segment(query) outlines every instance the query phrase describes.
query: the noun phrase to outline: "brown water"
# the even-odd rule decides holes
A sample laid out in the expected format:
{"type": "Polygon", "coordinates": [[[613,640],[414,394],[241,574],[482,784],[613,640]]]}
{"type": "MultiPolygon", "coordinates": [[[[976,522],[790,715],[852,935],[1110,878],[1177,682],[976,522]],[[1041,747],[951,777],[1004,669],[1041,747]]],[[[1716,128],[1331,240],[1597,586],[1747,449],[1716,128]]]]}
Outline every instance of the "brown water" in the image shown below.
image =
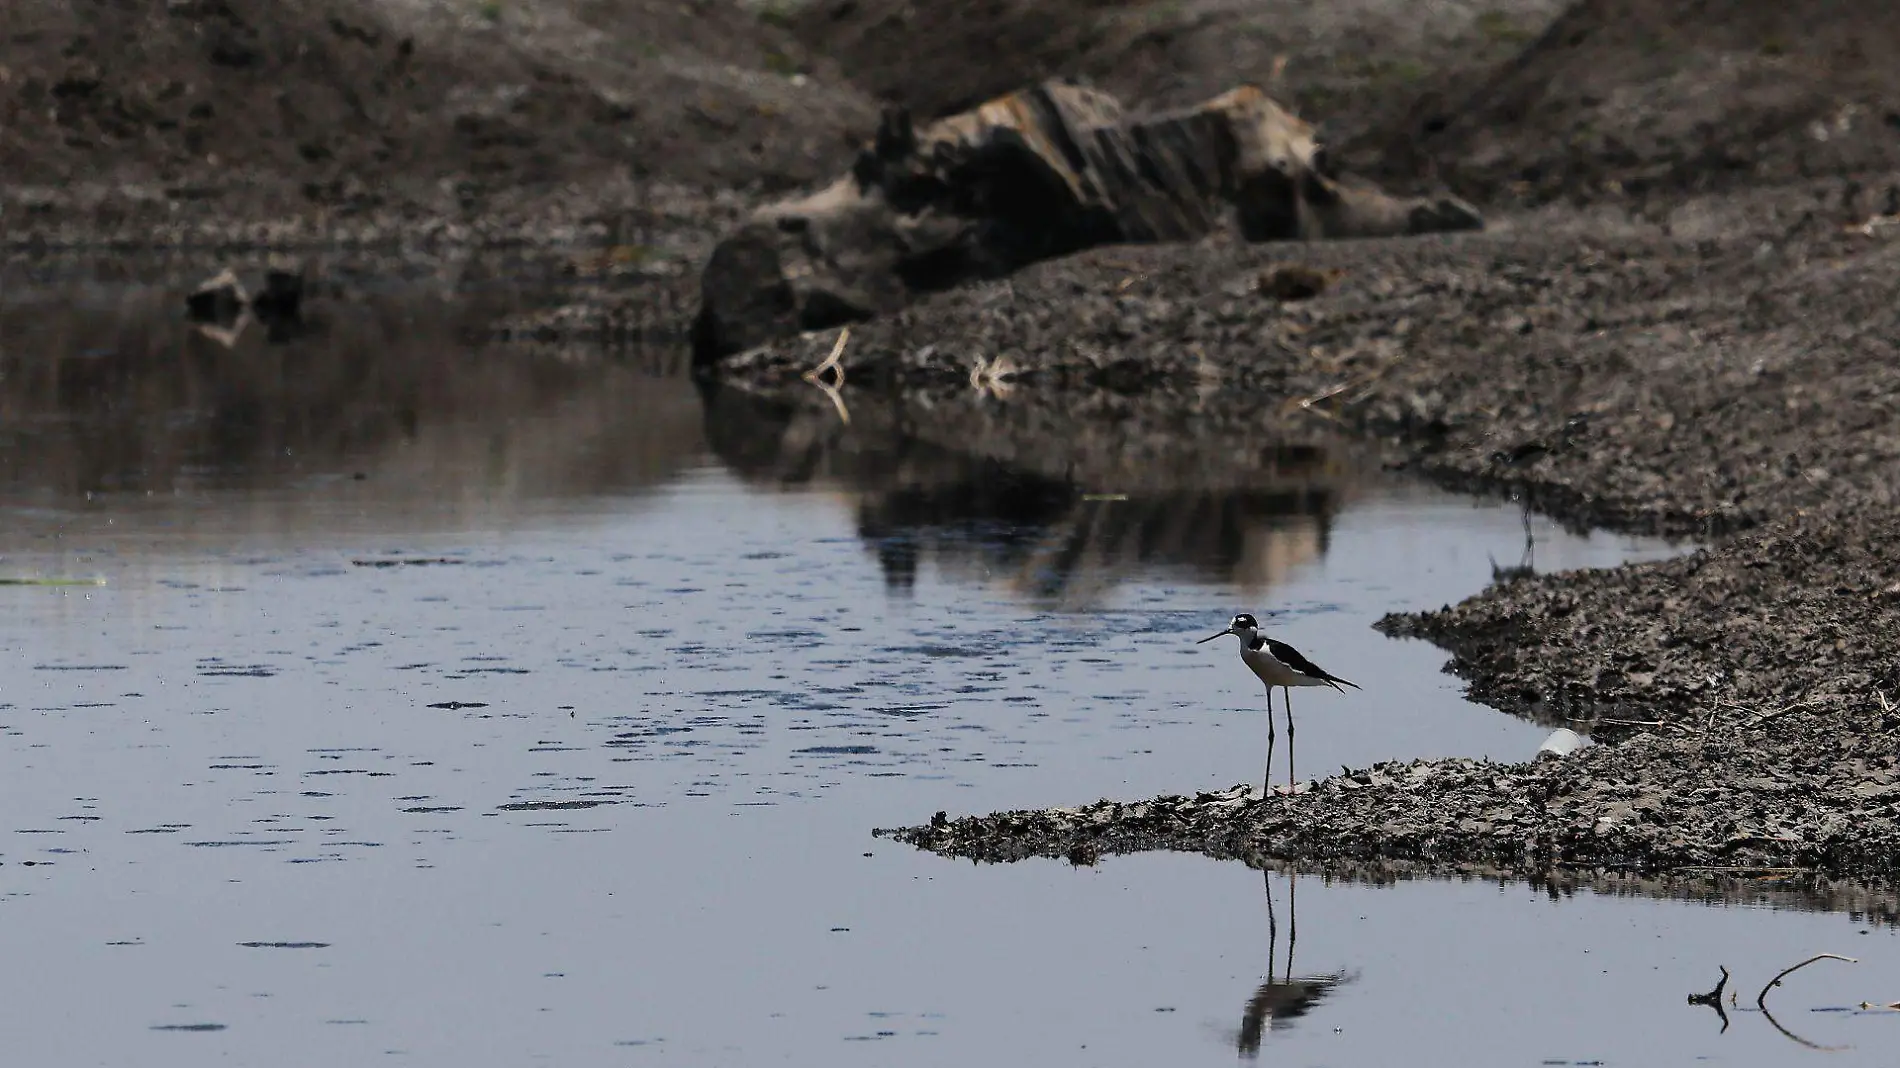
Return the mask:
{"type": "MultiPolygon", "coordinates": [[[[1262,696],[1229,647],[1192,642],[1249,609],[1363,693],[1300,695],[1302,771],[1441,753],[1524,760],[1548,730],[1464,702],[1439,650],[1372,632],[1382,612],[1458,600],[1522,557],[1521,514],[1378,477],[1338,444],[1295,437],[1238,457],[1230,442],[1182,440],[1139,450],[1096,425],[1010,439],[998,408],[857,406],[847,427],[826,403],[787,406],[701,392],[649,362],[458,344],[468,309],[411,297],[340,316],[298,343],[224,345],[187,332],[158,297],[117,294],[68,319],[10,318],[0,376],[0,578],[104,580],[102,585],[0,585],[0,940],[9,1060],[24,1064],[341,1064],[387,1055],[422,1064],[1222,1064],[1239,1057],[1301,1064],[1781,1064],[1811,1055],[1755,1013],[1684,1006],[1727,965],[1747,1007],[1772,972],[1822,950],[1863,958],[1806,969],[1775,995],[1776,1022],[1811,1043],[1855,1046],[1827,1063],[1878,1063],[1895,1041],[1894,1015],[1852,1007],[1900,996],[1900,945],[1854,915],[1535,891],[1478,882],[1322,883],[1174,854],[978,869],[872,839],[869,829],[961,812],[1223,787],[1259,777],[1262,696]]],[[[1539,569],[1603,565],[1675,549],[1532,523],[1539,569]]]]}

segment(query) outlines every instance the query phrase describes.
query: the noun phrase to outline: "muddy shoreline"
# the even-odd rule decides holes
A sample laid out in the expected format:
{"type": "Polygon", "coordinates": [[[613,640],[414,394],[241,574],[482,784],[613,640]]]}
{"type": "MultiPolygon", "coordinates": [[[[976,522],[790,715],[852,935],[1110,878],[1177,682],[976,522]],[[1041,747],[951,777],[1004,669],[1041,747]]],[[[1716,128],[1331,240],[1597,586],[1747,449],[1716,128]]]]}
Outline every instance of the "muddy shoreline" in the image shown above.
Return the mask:
{"type": "Polygon", "coordinates": [[[1882,5],[1719,4],[1520,3],[1413,34],[1410,7],[1315,8],[1296,26],[1255,26],[1221,5],[1170,5],[1171,14],[1024,1],[906,31],[889,4],[813,5],[795,18],[718,5],[712,19],[671,4],[511,7],[475,29],[400,6],[325,0],[327,18],[238,1],[176,5],[139,40],[89,5],[28,4],[35,29],[0,68],[0,104],[26,124],[0,140],[0,249],[10,286],[59,262],[158,252],[179,278],[282,253],[359,253],[397,273],[427,271],[472,249],[526,250],[482,279],[564,279],[565,303],[506,314],[486,336],[605,355],[683,342],[698,270],[717,235],[764,198],[838,174],[888,98],[935,113],[1043,77],[1082,73],[1145,104],[1168,104],[1251,78],[1335,125],[1345,163],[1396,188],[1446,188],[1479,201],[1487,232],[1408,239],[1248,245],[1226,235],[1187,245],[1101,248],[931,298],[853,329],[835,395],[800,379],[835,343],[834,330],[765,346],[722,364],[721,384],[825,415],[880,394],[975,412],[997,452],[1032,454],[1052,412],[1134,450],[1179,434],[1358,438],[1389,464],[1461,491],[1511,494],[1564,523],[1694,539],[1705,549],[1669,563],[1512,579],[1439,611],[1387,617],[1380,629],[1439,643],[1476,698],[1508,713],[1584,724],[1601,744],[1559,762],[1389,764],[1324,779],[1296,797],[1171,799],[954,819],[896,832],[920,848],[985,859],[1100,855],[1156,848],[1317,863],[1391,862],[1533,875],[1574,866],[1647,872],[1766,864],[1864,878],[1890,870],[1900,826],[1900,354],[1900,86],[1880,57],[1894,25],[1882,5]],[[1332,282],[1311,299],[1281,299],[1265,277],[1285,266],[1316,269],[1332,282]],[[934,96],[909,83],[926,57],[972,75],[934,96]]]}
{"type": "MultiPolygon", "coordinates": [[[[1626,220],[1622,234],[1559,220],[1457,239],[1272,248],[1112,249],[1032,270],[986,292],[951,295],[855,332],[851,381],[968,392],[967,369],[980,352],[1038,352],[999,407],[1138,394],[1234,429],[1322,421],[1381,443],[1389,463],[1461,488],[1521,494],[1539,510],[1576,524],[1695,537],[1707,547],[1681,559],[1601,571],[1519,577],[1440,611],[1388,616],[1379,629],[1440,644],[1476,699],[1513,714],[1586,725],[1601,744],[1564,760],[1510,766],[1457,760],[1385,765],[1324,778],[1296,797],[1206,796],[968,817],[894,831],[899,840],[951,856],[993,860],[1170,849],[1319,863],[1399,860],[1449,872],[1470,864],[1523,876],[1576,867],[1650,873],[1717,867],[1785,867],[1862,878],[1884,878],[1900,845],[1900,536],[1891,472],[1900,456],[1897,247],[1853,228],[1841,187],[1820,185],[1690,206],[1721,224],[1692,238],[1626,220]],[[1346,271],[1336,290],[1297,304],[1275,304],[1249,288],[1258,271],[1287,260],[1346,271]]],[[[736,373],[766,389],[816,360],[826,336],[750,354],[736,373]]]]}
{"type": "MultiPolygon", "coordinates": [[[[1507,218],[1483,235],[1252,246],[1219,237],[1191,246],[1118,246],[1032,267],[1006,280],[935,296],[896,315],[857,326],[842,360],[848,388],[966,390],[979,360],[1007,357],[1020,403],[1066,405],[1074,398],[1119,397],[1274,424],[1316,419],[1393,446],[1396,460],[1438,479],[1526,494],[1540,510],[1577,523],[1666,535],[1709,537],[1848,497],[1887,507],[1897,500],[1885,472],[1900,455],[1900,433],[1892,429],[1891,358],[1900,245],[1856,230],[1860,198],[1842,182],[1689,202],[1659,223],[1613,209],[1549,210],[1507,218]],[[1284,303],[1261,291],[1262,274],[1287,264],[1336,271],[1342,277],[1317,298],[1284,303]]],[[[720,375],[763,390],[792,386],[831,349],[835,330],[754,350],[721,365],[720,375]]]]}
{"type": "MultiPolygon", "coordinates": [[[[1883,871],[1857,877],[1832,874],[1812,868],[1729,863],[1647,871],[1628,866],[1564,863],[1535,866],[1472,859],[1372,857],[1309,854],[1287,859],[1262,842],[1209,845],[1167,840],[1157,835],[1139,848],[1194,853],[1237,862],[1271,873],[1315,876],[1330,883],[1386,887],[1414,880],[1452,879],[1527,886],[1556,899],[1582,894],[1846,913],[1866,923],[1900,925],[1900,887],[1883,871]]],[[[1092,843],[1079,843],[1063,854],[1011,849],[982,857],[956,852],[948,855],[981,863],[1010,863],[1037,857],[1075,866],[1094,866],[1110,855],[1092,843]]],[[[1198,803],[1219,803],[1244,787],[1190,798],[1159,797],[1153,800],[1157,807],[1191,809],[1198,803]]],[[[930,839],[917,828],[879,830],[876,835],[931,850],[930,839]]],[[[1008,814],[1025,820],[1038,814],[1026,812],[1008,814]]],[[[1064,810],[1076,818],[1086,809],[1064,810]]]]}

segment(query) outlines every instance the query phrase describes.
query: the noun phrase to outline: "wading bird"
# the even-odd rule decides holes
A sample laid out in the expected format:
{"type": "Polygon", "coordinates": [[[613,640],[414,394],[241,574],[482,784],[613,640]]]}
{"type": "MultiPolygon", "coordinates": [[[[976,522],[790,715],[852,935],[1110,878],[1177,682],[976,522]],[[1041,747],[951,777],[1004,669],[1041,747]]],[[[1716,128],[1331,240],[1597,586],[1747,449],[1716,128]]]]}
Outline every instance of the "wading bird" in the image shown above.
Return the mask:
{"type": "Polygon", "coordinates": [[[1271,691],[1276,687],[1283,689],[1288,727],[1289,791],[1294,787],[1294,723],[1290,708],[1290,687],[1330,686],[1338,691],[1342,685],[1358,689],[1357,684],[1331,674],[1309,661],[1291,646],[1260,634],[1258,624],[1253,616],[1243,613],[1233,617],[1226,629],[1197,642],[1201,644],[1229,634],[1239,637],[1242,642],[1241,659],[1266,686],[1268,697],[1268,746],[1266,778],[1262,794],[1271,792],[1271,764],[1275,740],[1271,703],[1271,691]]]}

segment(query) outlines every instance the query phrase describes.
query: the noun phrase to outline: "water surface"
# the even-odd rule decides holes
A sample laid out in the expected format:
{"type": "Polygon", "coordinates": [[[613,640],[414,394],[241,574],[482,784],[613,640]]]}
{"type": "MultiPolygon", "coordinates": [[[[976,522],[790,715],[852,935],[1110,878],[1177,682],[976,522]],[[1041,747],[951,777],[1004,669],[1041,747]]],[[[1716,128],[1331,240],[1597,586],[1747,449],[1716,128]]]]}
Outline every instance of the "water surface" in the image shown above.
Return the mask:
{"type": "MultiPolygon", "coordinates": [[[[1507,503],[1477,504],[1378,475],[1346,447],[1291,429],[1246,455],[1213,440],[1140,453],[1097,425],[1003,444],[1007,411],[856,407],[848,427],[829,408],[714,397],[637,362],[462,345],[452,306],[391,305],[290,344],[217,344],[160,317],[88,321],[0,356],[0,577],[103,579],[100,586],[0,585],[0,947],[17,963],[0,985],[21,1063],[407,1063],[1214,1064],[1247,1057],[1316,1064],[1786,1063],[1808,1051],[1738,1007],[1725,1034],[1713,1011],[1683,1004],[1728,966],[1746,1007],[1772,972],[1821,950],[1863,958],[1806,969],[1773,996],[1788,1030],[1866,1061],[1894,1041],[1892,1015],[1844,1010],[1900,989],[1892,929],[1833,913],[1540,892],[1473,881],[1329,885],[1176,854],[982,869],[871,839],[869,829],[959,812],[1219,788],[1260,776],[1263,695],[1228,644],[1193,644],[1243,609],[1365,691],[1298,695],[1302,772],[1433,754],[1525,759],[1549,729],[1466,703],[1439,650],[1371,631],[1381,613],[1457,601],[1524,559],[1524,518],[1507,503]]],[[[1600,566],[1677,549],[1532,523],[1536,568],[1600,566]]]]}

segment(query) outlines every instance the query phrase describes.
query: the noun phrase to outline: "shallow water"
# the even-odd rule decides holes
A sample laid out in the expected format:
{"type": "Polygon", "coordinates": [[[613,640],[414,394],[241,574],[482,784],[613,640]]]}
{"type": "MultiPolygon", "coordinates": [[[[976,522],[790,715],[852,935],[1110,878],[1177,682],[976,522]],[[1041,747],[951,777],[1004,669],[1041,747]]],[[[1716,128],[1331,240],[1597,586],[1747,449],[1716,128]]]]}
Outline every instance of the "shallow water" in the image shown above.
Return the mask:
{"type": "MultiPolygon", "coordinates": [[[[1302,773],[1418,755],[1528,757],[1548,730],[1463,702],[1438,650],[1371,631],[1381,613],[1456,601],[1521,559],[1521,515],[1370,474],[1344,450],[1304,441],[1236,462],[1229,442],[1193,442],[1140,462],[1079,432],[1002,460],[982,433],[914,435],[926,414],[860,409],[848,428],[824,407],[775,414],[622,364],[506,351],[470,356],[427,329],[341,321],[317,343],[213,349],[146,318],[66,361],[13,349],[0,379],[0,578],[101,578],[103,586],[0,585],[0,948],[16,963],[0,981],[19,1063],[353,1063],[383,1053],[418,1063],[1222,1063],[1238,1056],[1304,1063],[1783,1063],[1806,1050],[1740,1009],[1725,1034],[1712,1010],[1682,1004],[1727,965],[1746,1006],[1773,971],[1822,950],[1863,958],[1807,968],[1774,996],[1780,1025],[1862,1059],[1894,1042],[1892,1014],[1833,1011],[1900,995],[1895,935],[1845,916],[1430,881],[1379,887],[1298,879],[1296,977],[1341,973],[1341,983],[1258,992],[1285,967],[1294,886],[1252,870],[1174,854],[977,869],[871,838],[869,829],[962,812],[1224,787],[1260,776],[1263,696],[1228,643],[1193,644],[1245,609],[1364,691],[1297,695],[1302,773]]],[[[1601,565],[1675,549],[1533,523],[1538,569],[1601,565]]]]}

